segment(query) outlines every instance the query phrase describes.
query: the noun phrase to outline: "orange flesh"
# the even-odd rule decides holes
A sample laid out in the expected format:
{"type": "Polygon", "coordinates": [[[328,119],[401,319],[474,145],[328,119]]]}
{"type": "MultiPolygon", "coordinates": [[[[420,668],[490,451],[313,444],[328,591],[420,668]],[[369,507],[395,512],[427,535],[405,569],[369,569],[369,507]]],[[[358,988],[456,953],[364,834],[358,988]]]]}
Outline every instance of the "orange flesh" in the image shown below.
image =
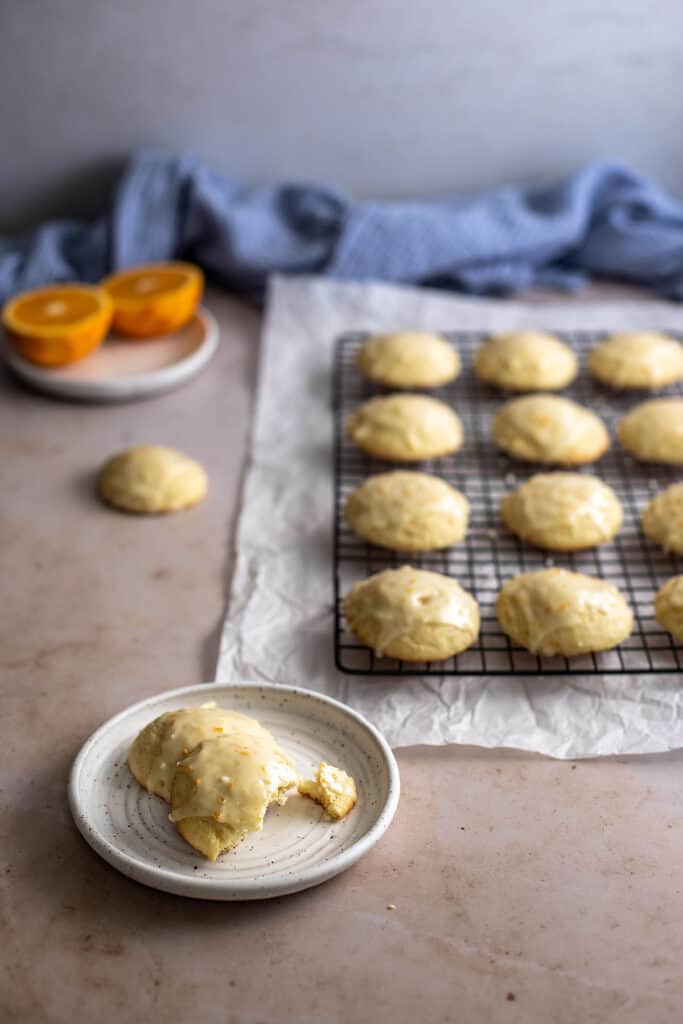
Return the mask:
{"type": "Polygon", "coordinates": [[[174,269],[161,269],[133,272],[107,285],[107,289],[114,299],[133,300],[157,296],[170,292],[187,283],[189,277],[185,272],[174,269]]]}
{"type": "Polygon", "coordinates": [[[100,305],[95,297],[87,293],[74,291],[70,292],[56,290],[41,295],[29,297],[15,306],[14,315],[28,327],[56,326],[74,324],[98,311],[100,305]]]}

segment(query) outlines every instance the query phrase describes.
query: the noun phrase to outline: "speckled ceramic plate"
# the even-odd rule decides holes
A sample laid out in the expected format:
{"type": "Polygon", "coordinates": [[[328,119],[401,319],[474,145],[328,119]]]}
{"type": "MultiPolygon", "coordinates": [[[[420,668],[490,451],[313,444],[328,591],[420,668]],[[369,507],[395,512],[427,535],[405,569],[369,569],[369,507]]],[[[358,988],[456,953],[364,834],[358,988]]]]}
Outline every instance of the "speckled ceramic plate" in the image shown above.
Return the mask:
{"type": "Polygon", "coordinates": [[[355,711],[327,697],[304,690],[282,686],[254,684],[208,684],[169,691],[133,705],[101,726],[84,745],[73,764],[68,795],[75,823],[91,847],[119,871],[144,884],[179,895],[216,900],[243,900],[273,897],[315,886],[351,866],[381,837],[393,818],[399,798],[399,774],[395,758],[383,737],[355,711]],[[322,759],[345,769],[357,780],[358,803],[342,822],[329,821],[318,804],[296,794],[282,807],[269,809],[262,832],[246,838],[235,850],[210,863],[184,842],[168,819],[168,804],[145,791],[133,778],[126,764],[127,751],[135,735],[150,721],[165,711],[201,704],[207,701],[254,716],[268,728],[294,759],[300,774],[308,776],[322,759]]]}
{"type": "Polygon", "coordinates": [[[97,350],[82,360],[60,368],[44,369],[25,359],[4,340],[4,355],[9,366],[18,377],[35,389],[67,399],[92,402],[113,402],[139,399],[162,393],[180,386],[199,372],[216,352],[219,334],[217,323],[209,312],[202,308],[196,312],[188,324],[174,333],[156,338],[135,340],[112,333],[97,350]]]}

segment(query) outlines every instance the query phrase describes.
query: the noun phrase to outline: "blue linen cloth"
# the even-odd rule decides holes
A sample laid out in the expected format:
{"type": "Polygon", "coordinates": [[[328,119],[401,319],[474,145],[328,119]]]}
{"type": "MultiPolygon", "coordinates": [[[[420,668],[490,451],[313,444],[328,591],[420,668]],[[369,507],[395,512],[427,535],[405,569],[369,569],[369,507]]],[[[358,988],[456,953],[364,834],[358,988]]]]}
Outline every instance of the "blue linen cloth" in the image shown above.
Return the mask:
{"type": "Polygon", "coordinates": [[[355,202],[334,189],[307,184],[249,188],[213,171],[195,157],[145,150],[135,155],[117,187],[110,212],[95,222],[51,221],[25,237],[0,237],[0,299],[47,282],[75,280],[96,281],[112,270],[139,263],[181,258],[193,261],[232,290],[259,299],[269,273],[317,273],[344,280],[373,279],[453,288],[474,293],[510,292],[536,285],[577,289],[589,275],[608,276],[648,287],[669,298],[683,299],[683,205],[651,181],[616,163],[598,162],[549,187],[533,189],[505,187],[475,196],[399,202],[355,202]]]}

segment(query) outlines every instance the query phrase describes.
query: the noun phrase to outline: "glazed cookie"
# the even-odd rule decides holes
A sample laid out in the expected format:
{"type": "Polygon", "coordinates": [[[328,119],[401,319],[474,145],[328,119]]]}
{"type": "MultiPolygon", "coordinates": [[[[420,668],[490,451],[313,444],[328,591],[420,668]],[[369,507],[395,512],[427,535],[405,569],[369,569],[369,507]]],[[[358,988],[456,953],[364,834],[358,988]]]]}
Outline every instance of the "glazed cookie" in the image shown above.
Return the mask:
{"type": "Polygon", "coordinates": [[[646,507],[642,515],[641,523],[643,531],[648,537],[667,551],[683,554],[683,483],[678,483],[670,486],[653,498],[646,507]]]}
{"type": "Polygon", "coordinates": [[[427,551],[448,547],[462,540],[467,530],[469,503],[463,494],[439,478],[424,473],[408,471],[396,471],[372,476],[350,494],[344,508],[344,515],[354,532],[369,542],[395,551],[427,551]]]}
{"type": "Polygon", "coordinates": [[[379,657],[386,656],[408,661],[436,661],[445,659],[466,649],[476,640],[479,630],[479,608],[477,602],[453,578],[429,571],[404,566],[396,570],[384,570],[356,584],[345,599],[343,608],[349,627],[362,643],[372,648],[379,657]]]}
{"type": "Polygon", "coordinates": [[[676,640],[683,642],[683,575],[679,575],[669,579],[659,590],[655,599],[655,615],[657,620],[665,629],[669,631],[676,640]]]}
{"type": "Polygon", "coordinates": [[[507,402],[494,419],[493,434],[496,443],[510,455],[526,461],[546,464],[575,465],[591,462],[601,457],[609,446],[609,436],[603,421],[590,410],[568,399],[553,395],[523,396],[507,402]]]}
{"type": "Polygon", "coordinates": [[[613,538],[621,526],[623,515],[619,500],[611,488],[594,476],[575,473],[556,472],[535,475],[502,499],[500,509],[503,520],[510,530],[523,540],[547,550],[564,551],[577,551],[601,544],[613,538]]]}
{"type": "Polygon", "coordinates": [[[534,391],[557,390],[565,387],[573,381],[578,371],[578,363],[574,352],[564,343],[552,335],[543,332],[530,330],[503,334],[490,338],[479,347],[474,357],[474,369],[477,376],[482,380],[500,388],[516,391],[534,391]]]}
{"type": "Polygon", "coordinates": [[[99,473],[98,488],[101,498],[108,504],[117,509],[135,513],[148,514],[168,513],[184,509],[197,503],[205,497],[207,490],[207,479],[205,471],[199,463],[175,450],[159,446],[137,446],[113,457],[106,462],[99,473]]]}
{"type": "Polygon", "coordinates": [[[661,398],[645,402],[637,406],[618,423],[618,435],[622,444],[635,458],[646,461],[677,465],[683,464],[683,398],[661,398]]]}
{"type": "Polygon", "coordinates": [[[353,412],[347,422],[346,433],[362,450],[375,457],[400,462],[410,462],[440,457],[455,452],[460,448],[463,438],[462,424],[456,413],[442,401],[427,396],[410,394],[374,398],[366,402],[353,412]]]}
{"type": "Polygon", "coordinates": [[[262,734],[232,733],[204,740],[177,765],[172,782],[170,819],[187,842],[210,860],[235,847],[247,834],[260,831],[268,808],[272,803],[284,804],[290,792],[299,780],[291,760],[265,729],[262,734]]]}
{"type": "Polygon", "coordinates": [[[171,786],[177,763],[189,754],[201,741],[218,735],[237,734],[269,735],[256,720],[236,712],[227,711],[210,702],[198,707],[181,709],[165,713],[153,720],[138,734],[129,751],[127,764],[137,780],[144,788],[166,800],[170,800],[171,786]]]}
{"type": "Polygon", "coordinates": [[[503,630],[513,641],[535,654],[572,656],[609,649],[620,643],[630,635],[633,624],[632,612],[618,589],[605,580],[562,569],[552,568],[519,575],[507,581],[500,590],[496,606],[498,620],[503,630]]]}
{"type": "Polygon", "coordinates": [[[616,388],[626,389],[661,388],[683,379],[683,346],[679,341],[657,332],[622,332],[610,337],[598,344],[589,354],[588,367],[593,376],[603,383],[616,388]]]}
{"type": "Polygon", "coordinates": [[[375,382],[399,389],[428,388],[447,384],[458,376],[460,369],[460,358],[454,347],[445,339],[433,333],[418,331],[406,331],[371,337],[363,345],[357,355],[357,366],[364,375],[375,382]]]}

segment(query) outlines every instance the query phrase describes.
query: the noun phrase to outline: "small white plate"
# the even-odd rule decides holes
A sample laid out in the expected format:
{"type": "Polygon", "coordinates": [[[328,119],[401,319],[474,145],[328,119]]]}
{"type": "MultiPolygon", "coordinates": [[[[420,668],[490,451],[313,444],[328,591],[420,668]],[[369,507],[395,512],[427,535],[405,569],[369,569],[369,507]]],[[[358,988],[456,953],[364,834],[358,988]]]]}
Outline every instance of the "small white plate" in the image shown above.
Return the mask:
{"type": "Polygon", "coordinates": [[[86,742],[74,762],[69,783],[69,801],[75,823],[91,847],[116,869],[141,883],[179,895],[216,900],[248,900],[278,896],[318,885],[351,866],[383,835],[394,815],[399,800],[399,772],[394,756],[383,737],[355,711],[324,695],[279,685],[249,684],[220,685],[214,683],[168,691],[138,703],[105,722],[86,742]],[[184,842],[168,819],[168,804],[143,790],[127,769],[127,751],[134,737],[149,721],[166,711],[211,701],[256,717],[294,758],[299,773],[308,777],[323,759],[346,770],[357,780],[358,803],[343,821],[329,821],[319,805],[295,793],[283,808],[273,807],[268,811],[262,832],[247,837],[235,850],[210,863],[184,842]]]}
{"type": "Polygon", "coordinates": [[[20,379],[37,390],[72,400],[94,402],[113,402],[139,399],[162,393],[180,386],[200,371],[216,352],[219,334],[216,319],[204,308],[200,308],[183,328],[169,335],[141,340],[129,339],[113,332],[96,351],[80,361],[55,369],[42,368],[25,359],[4,338],[4,356],[9,366],[20,379]]]}

